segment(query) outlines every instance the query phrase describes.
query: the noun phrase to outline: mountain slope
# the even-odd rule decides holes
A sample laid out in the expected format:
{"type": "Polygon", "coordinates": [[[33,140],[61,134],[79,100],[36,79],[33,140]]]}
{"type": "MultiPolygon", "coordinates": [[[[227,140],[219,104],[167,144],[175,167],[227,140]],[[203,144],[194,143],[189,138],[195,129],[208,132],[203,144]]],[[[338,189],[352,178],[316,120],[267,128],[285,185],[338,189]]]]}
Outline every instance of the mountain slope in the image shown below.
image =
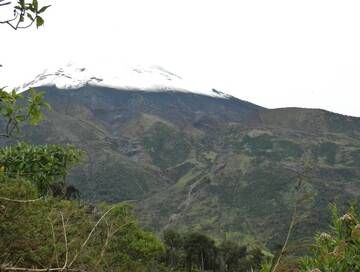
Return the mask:
{"type": "Polygon", "coordinates": [[[82,165],[72,172],[68,180],[79,188],[83,197],[92,201],[134,201],[138,213],[144,225],[158,231],[168,228],[203,231],[219,239],[226,237],[243,241],[255,241],[273,246],[281,242],[291,216],[299,173],[306,172],[306,177],[302,182],[301,201],[299,209],[299,221],[292,239],[305,240],[328,223],[328,203],[333,201],[342,206],[359,198],[360,120],[319,110],[290,108],[286,109],[268,110],[253,104],[225,95],[213,96],[174,89],[146,89],[112,88],[85,83],[80,88],[60,89],[53,86],[40,87],[53,109],[47,116],[47,120],[38,127],[26,129],[27,138],[34,142],[72,143],[84,149],[87,155],[82,165]],[[304,170],[309,162],[312,169],[304,170]]]}
{"type": "Polygon", "coordinates": [[[133,90],[117,90],[103,87],[85,86],[76,90],[60,90],[54,87],[38,88],[46,93],[45,99],[52,105],[53,111],[47,113],[47,120],[37,128],[28,130],[29,138],[38,143],[49,142],[56,143],[73,143],[86,150],[88,154],[86,164],[73,181],[80,188],[84,195],[94,200],[116,201],[138,199],[145,193],[156,188],[155,184],[167,182],[168,178],[161,172],[165,168],[184,161],[190,156],[194,139],[215,128],[219,129],[229,120],[235,122],[244,119],[252,112],[261,108],[257,106],[232,98],[227,99],[210,97],[196,94],[180,92],[145,92],[133,90]],[[110,188],[115,184],[120,189],[110,188]],[[129,181],[136,183],[129,186],[129,181]],[[163,138],[158,143],[158,137],[163,138]],[[123,176],[119,175],[120,169],[123,176]],[[108,185],[108,193],[105,192],[108,185]],[[101,188],[100,192],[95,188],[101,188]]]}

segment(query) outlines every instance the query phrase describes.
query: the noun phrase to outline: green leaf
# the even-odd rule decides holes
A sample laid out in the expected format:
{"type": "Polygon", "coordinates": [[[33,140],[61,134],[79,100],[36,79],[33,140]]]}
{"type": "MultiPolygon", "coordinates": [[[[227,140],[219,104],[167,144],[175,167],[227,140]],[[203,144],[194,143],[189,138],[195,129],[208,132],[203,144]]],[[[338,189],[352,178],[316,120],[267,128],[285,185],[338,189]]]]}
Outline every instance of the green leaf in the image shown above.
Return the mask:
{"type": "Polygon", "coordinates": [[[33,0],[32,4],[36,12],[38,9],[38,1],[37,0],[33,0]]]}
{"type": "Polygon", "coordinates": [[[36,13],[36,9],[34,8],[33,4],[27,4],[27,5],[26,9],[32,11],[30,12],[36,13]]]}
{"type": "Polygon", "coordinates": [[[41,8],[38,12],[39,14],[44,12],[52,5],[47,5],[49,6],[45,6],[41,8]]]}
{"type": "Polygon", "coordinates": [[[37,28],[38,28],[44,24],[44,21],[42,17],[38,16],[36,18],[36,24],[37,28]]]}
{"type": "Polygon", "coordinates": [[[19,0],[19,2],[18,3],[22,10],[23,9],[25,8],[25,0],[19,0]]]}
{"type": "Polygon", "coordinates": [[[27,17],[32,21],[34,20],[33,16],[31,14],[27,13],[27,17]]]}

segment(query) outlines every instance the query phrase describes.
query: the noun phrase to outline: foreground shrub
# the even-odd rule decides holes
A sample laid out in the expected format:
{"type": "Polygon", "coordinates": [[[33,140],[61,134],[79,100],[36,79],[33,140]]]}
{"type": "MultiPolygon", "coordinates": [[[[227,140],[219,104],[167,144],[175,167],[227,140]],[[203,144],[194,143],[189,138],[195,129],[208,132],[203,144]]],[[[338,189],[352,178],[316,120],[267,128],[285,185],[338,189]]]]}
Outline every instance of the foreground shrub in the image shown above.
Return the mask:
{"type": "Polygon", "coordinates": [[[330,231],[317,234],[315,238],[315,242],[312,248],[312,255],[301,259],[300,264],[301,268],[300,271],[313,272],[341,272],[360,271],[360,219],[359,214],[353,206],[343,216],[339,216],[336,206],[332,206],[332,223],[330,231]]]}
{"type": "Polygon", "coordinates": [[[156,260],[163,252],[163,245],[154,235],[141,229],[134,218],[130,206],[124,204],[95,206],[82,204],[76,201],[61,200],[53,198],[38,198],[38,192],[33,183],[25,180],[19,180],[2,177],[0,183],[0,271],[15,271],[15,268],[51,269],[65,267],[69,270],[86,271],[147,271],[151,269],[156,272],[156,260]]]}

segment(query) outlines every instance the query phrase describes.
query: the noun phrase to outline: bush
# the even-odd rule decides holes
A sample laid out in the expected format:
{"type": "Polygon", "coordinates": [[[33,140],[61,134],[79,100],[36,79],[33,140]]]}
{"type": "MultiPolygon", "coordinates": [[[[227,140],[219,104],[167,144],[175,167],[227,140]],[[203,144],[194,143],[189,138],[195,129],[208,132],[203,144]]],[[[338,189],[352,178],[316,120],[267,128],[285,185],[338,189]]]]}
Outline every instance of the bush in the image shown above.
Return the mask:
{"type": "Polygon", "coordinates": [[[312,248],[312,255],[301,259],[300,264],[300,271],[309,272],[307,271],[326,272],[339,272],[360,271],[360,216],[353,205],[344,215],[340,217],[337,209],[334,204],[331,209],[332,211],[332,222],[330,231],[317,234],[315,238],[315,242],[312,248]]]}
{"type": "Polygon", "coordinates": [[[79,162],[82,156],[82,152],[73,146],[67,145],[34,145],[22,143],[0,149],[0,163],[2,174],[10,178],[22,177],[32,182],[36,185],[38,190],[41,195],[46,195],[50,188],[51,184],[57,181],[62,180],[66,177],[68,170],[73,166],[79,162]]]}
{"type": "Polygon", "coordinates": [[[37,189],[31,182],[21,179],[10,179],[6,177],[1,177],[0,183],[0,271],[8,271],[10,267],[30,268],[57,268],[65,266],[69,268],[84,271],[148,271],[149,267],[153,268],[157,262],[157,257],[163,253],[163,244],[152,234],[141,229],[134,218],[130,206],[124,204],[95,206],[82,204],[76,201],[61,200],[49,197],[37,199],[37,189]]]}

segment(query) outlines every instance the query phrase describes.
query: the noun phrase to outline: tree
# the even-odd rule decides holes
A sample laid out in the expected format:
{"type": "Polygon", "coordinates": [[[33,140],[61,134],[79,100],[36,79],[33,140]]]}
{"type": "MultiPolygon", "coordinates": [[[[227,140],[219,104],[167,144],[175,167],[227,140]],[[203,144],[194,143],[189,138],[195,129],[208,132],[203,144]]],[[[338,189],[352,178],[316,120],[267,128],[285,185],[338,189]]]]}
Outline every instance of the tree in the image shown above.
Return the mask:
{"type": "Polygon", "coordinates": [[[181,261],[179,259],[179,254],[181,257],[181,252],[183,245],[183,239],[181,235],[177,232],[173,230],[169,229],[164,231],[163,236],[163,240],[166,247],[166,263],[172,268],[174,268],[178,266],[181,261]]]}
{"type": "Polygon", "coordinates": [[[197,233],[191,233],[185,237],[184,245],[184,249],[186,253],[187,265],[187,271],[191,272],[193,264],[194,262],[200,269],[200,271],[205,271],[205,269],[213,269],[214,265],[214,261],[216,258],[216,251],[215,242],[211,239],[203,234],[197,233]]]}
{"type": "Polygon", "coordinates": [[[241,259],[245,258],[247,254],[247,247],[245,246],[241,246],[238,244],[232,241],[225,241],[220,244],[219,248],[221,261],[220,262],[220,266],[224,265],[225,267],[221,270],[230,271],[236,271],[240,265],[240,263],[241,259]]]}

